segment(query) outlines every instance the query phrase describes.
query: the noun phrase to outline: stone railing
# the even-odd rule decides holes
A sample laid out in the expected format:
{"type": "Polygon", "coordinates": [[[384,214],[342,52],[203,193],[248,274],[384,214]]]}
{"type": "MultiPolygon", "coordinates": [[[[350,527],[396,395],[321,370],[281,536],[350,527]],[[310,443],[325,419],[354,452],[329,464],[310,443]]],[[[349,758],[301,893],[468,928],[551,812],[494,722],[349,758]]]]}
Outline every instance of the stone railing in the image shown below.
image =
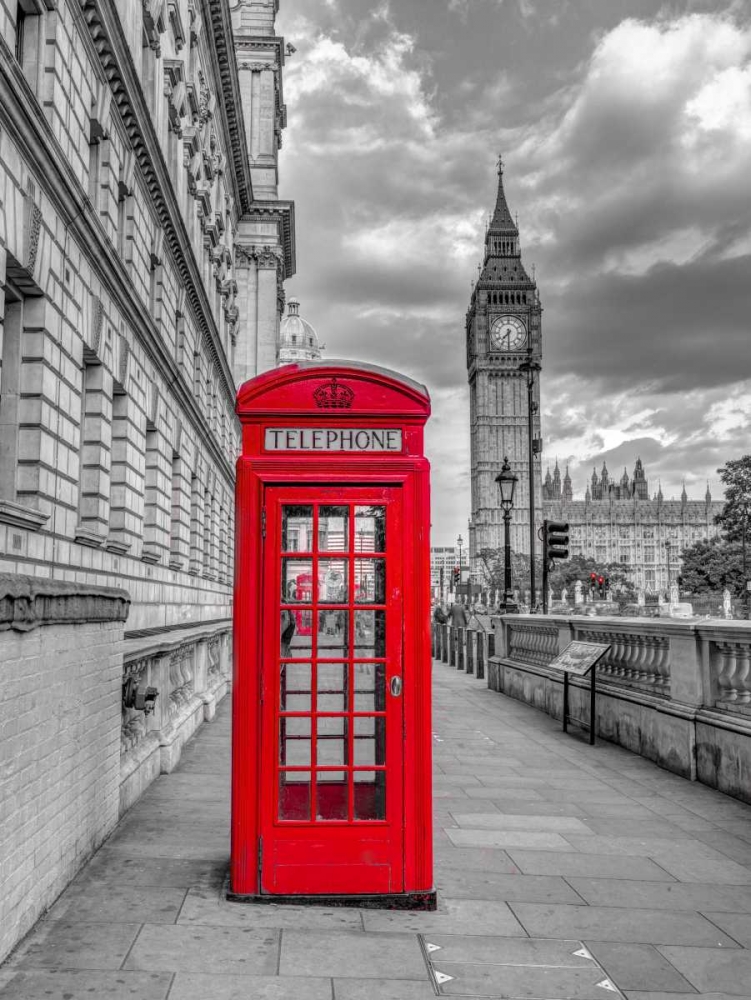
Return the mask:
{"type": "Polygon", "coordinates": [[[163,632],[149,645],[142,635],[126,643],[123,671],[123,691],[121,748],[120,813],[125,812],[159,774],[171,772],[179,760],[183,746],[203,721],[214,717],[217,703],[228,690],[231,670],[231,639],[230,622],[226,620],[197,625],[172,634],[163,632]],[[130,679],[141,694],[154,687],[158,693],[148,711],[126,704],[125,691],[130,679]]]}
{"type": "MultiPolygon", "coordinates": [[[[596,733],[687,777],[694,778],[751,802],[751,785],[746,777],[751,771],[751,621],[643,619],[510,615],[492,617],[493,636],[476,631],[433,625],[434,656],[480,677],[471,649],[486,648],[485,673],[489,687],[529,703],[560,719],[562,712],[562,673],[549,664],[573,640],[603,643],[611,648],[597,666],[596,733]]],[[[571,678],[572,715],[588,720],[588,678],[571,678]]]]}

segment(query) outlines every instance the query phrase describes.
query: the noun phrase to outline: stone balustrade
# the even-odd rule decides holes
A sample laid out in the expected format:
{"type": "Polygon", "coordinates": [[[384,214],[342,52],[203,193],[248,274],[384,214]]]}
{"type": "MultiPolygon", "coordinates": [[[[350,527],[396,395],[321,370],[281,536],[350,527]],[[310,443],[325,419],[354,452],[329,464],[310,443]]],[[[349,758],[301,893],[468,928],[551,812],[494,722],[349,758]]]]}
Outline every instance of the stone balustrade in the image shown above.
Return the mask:
{"type": "MultiPolygon", "coordinates": [[[[716,620],[676,620],[509,615],[492,617],[492,632],[435,625],[433,641],[436,656],[480,678],[486,677],[488,687],[524,701],[560,719],[562,712],[562,674],[549,664],[573,639],[610,645],[610,650],[597,666],[597,698],[595,726],[598,736],[614,741],[686,777],[695,779],[751,802],[751,784],[746,776],[751,772],[751,622],[716,620]]],[[[588,679],[573,677],[571,681],[572,715],[588,719],[588,679]]]]}

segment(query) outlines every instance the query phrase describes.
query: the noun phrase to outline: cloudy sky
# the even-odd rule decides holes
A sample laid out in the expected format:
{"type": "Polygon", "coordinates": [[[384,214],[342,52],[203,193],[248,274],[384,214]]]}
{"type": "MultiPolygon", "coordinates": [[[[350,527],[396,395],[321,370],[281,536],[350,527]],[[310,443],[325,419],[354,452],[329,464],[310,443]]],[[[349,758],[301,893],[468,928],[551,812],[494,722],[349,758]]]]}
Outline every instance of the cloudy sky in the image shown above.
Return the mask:
{"type": "Polygon", "coordinates": [[[653,491],[678,496],[684,478],[690,496],[703,496],[707,479],[719,497],[717,467],[751,449],[751,4],[742,0],[467,0],[282,0],[277,29],[298,49],[287,63],[284,84],[289,116],[281,162],[281,194],[297,201],[298,275],[286,285],[325,343],[329,356],[358,358],[403,370],[428,385],[435,405],[428,440],[434,475],[434,544],[451,544],[469,517],[469,449],[464,318],[482,247],[485,220],[495,201],[497,154],[503,151],[508,202],[519,217],[524,262],[535,266],[543,307],[543,463],[569,463],[576,495],[582,496],[594,464],[619,475],[641,455],[653,491]]]}

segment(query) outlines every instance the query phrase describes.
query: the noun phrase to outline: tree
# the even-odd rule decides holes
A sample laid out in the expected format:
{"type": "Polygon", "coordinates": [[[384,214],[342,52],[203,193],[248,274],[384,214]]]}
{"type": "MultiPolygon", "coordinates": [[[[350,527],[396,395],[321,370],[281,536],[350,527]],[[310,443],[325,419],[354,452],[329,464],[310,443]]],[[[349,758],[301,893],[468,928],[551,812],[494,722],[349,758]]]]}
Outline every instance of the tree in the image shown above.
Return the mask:
{"type": "Polygon", "coordinates": [[[716,593],[727,588],[736,596],[743,594],[744,585],[742,565],[742,546],[740,542],[716,537],[708,540],[701,540],[686,548],[682,554],[682,588],[693,594],[716,593]]]}
{"type": "Polygon", "coordinates": [[[567,560],[557,563],[549,575],[549,583],[554,594],[560,595],[565,588],[571,597],[577,581],[581,581],[584,593],[588,592],[591,573],[606,577],[609,581],[611,598],[624,603],[632,602],[635,598],[635,589],[630,577],[631,569],[628,565],[616,562],[604,563],[597,561],[593,558],[578,554],[567,560]]]}
{"type": "Polygon", "coordinates": [[[725,537],[729,542],[742,540],[744,519],[751,518],[751,454],[741,458],[728,461],[723,467],[717,470],[725,487],[725,502],[722,512],[715,517],[715,522],[721,526],[725,537]]]}
{"type": "MultiPolygon", "coordinates": [[[[504,589],[504,548],[483,548],[477,553],[485,576],[480,583],[490,591],[502,596],[504,589]]],[[[530,569],[529,555],[511,551],[511,580],[512,590],[523,592],[529,589],[530,569]]],[[[536,558],[536,586],[541,589],[542,573],[541,559],[536,558]]]]}

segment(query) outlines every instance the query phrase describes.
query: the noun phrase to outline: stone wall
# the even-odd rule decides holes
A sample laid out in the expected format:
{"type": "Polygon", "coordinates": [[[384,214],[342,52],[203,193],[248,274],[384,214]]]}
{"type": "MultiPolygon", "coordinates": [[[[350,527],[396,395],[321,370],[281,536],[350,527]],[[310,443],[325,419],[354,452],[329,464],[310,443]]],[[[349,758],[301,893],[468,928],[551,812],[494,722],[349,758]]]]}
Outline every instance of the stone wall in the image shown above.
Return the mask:
{"type": "Polygon", "coordinates": [[[121,694],[123,630],[130,600],[123,590],[40,581],[33,578],[0,574],[0,845],[0,961],[56,897],[115,826],[119,815],[121,694]]]}

